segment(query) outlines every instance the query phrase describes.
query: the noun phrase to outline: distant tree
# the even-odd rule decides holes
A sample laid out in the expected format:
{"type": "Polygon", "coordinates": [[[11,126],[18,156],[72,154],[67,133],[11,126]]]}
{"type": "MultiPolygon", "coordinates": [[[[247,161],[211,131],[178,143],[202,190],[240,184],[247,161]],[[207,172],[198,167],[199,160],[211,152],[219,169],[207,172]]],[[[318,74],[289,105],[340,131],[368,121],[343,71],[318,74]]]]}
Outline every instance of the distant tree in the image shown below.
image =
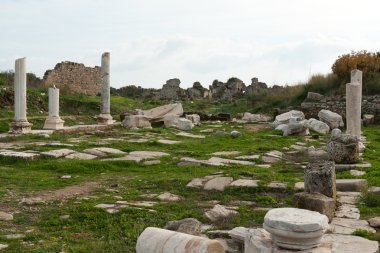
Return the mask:
{"type": "Polygon", "coordinates": [[[356,51],[358,52],[353,51],[349,54],[345,54],[338,57],[338,58],[333,65],[332,68],[333,73],[337,75],[341,79],[348,82],[350,75],[350,71],[354,69],[358,69],[363,71],[363,77],[366,77],[370,73],[376,73],[380,72],[380,52],[372,53],[364,50],[362,51],[356,51]]]}

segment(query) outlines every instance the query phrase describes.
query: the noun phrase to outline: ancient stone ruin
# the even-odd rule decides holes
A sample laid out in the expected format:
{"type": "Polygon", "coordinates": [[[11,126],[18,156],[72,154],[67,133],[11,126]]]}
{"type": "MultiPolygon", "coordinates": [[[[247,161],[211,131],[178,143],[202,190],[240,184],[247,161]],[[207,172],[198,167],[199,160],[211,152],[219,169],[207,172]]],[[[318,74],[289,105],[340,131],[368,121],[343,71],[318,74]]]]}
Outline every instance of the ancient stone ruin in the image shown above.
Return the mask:
{"type": "Polygon", "coordinates": [[[44,75],[43,80],[45,87],[48,87],[54,85],[61,90],[66,92],[73,93],[81,93],[89,95],[97,95],[100,91],[101,87],[100,78],[100,67],[96,66],[92,68],[93,67],[87,67],[83,64],[66,61],[58,63],[53,70],[47,70],[44,75]]]}

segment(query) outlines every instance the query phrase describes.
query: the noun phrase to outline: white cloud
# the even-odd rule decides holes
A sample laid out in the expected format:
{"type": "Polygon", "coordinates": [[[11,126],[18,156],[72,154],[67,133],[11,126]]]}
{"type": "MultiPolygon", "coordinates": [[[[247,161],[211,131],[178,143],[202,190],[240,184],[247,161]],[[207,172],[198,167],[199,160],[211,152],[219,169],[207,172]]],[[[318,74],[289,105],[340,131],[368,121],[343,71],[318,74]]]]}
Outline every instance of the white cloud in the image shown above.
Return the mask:
{"type": "Polygon", "coordinates": [[[0,70],[13,69],[15,57],[28,56],[28,69],[41,77],[46,69],[53,68],[56,63],[66,60],[81,62],[90,66],[99,65],[101,53],[110,50],[112,59],[112,85],[117,86],[129,84],[139,84],[145,87],[160,87],[168,78],[179,77],[184,87],[190,86],[195,81],[200,81],[207,87],[214,79],[225,80],[232,76],[237,76],[248,84],[253,75],[270,84],[290,84],[306,80],[310,73],[327,73],[337,56],[351,51],[364,49],[376,51],[380,40],[379,16],[376,14],[380,3],[368,0],[362,1],[359,6],[354,0],[294,0],[290,1],[276,0],[197,0],[189,1],[167,0],[106,0],[20,0],[14,1],[4,0],[0,9],[0,28],[2,32],[0,43],[0,70]]]}

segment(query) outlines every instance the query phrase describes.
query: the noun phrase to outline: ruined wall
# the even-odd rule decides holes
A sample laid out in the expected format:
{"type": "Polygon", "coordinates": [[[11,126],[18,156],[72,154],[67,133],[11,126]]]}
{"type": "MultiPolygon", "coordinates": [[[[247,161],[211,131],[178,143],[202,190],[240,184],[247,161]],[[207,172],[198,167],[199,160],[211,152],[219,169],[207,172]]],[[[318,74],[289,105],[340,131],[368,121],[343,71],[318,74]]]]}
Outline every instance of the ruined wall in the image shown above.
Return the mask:
{"type": "Polygon", "coordinates": [[[166,84],[164,84],[159,94],[159,99],[178,100],[179,100],[181,95],[180,80],[177,78],[173,78],[175,79],[170,79],[166,81],[166,84]]]}
{"type": "Polygon", "coordinates": [[[49,86],[54,85],[61,90],[71,93],[81,93],[89,95],[95,95],[99,93],[101,85],[100,82],[100,67],[96,66],[94,68],[90,67],[87,67],[83,64],[65,61],[57,64],[53,70],[47,70],[44,75],[43,80],[45,87],[49,86]]]}
{"type": "MultiPolygon", "coordinates": [[[[319,101],[315,101],[305,100],[301,105],[301,109],[305,114],[306,118],[318,118],[318,112],[323,109],[330,110],[337,113],[341,115],[345,118],[346,112],[346,100],[344,96],[334,96],[332,97],[324,97],[319,101]]],[[[374,96],[363,96],[362,103],[362,115],[367,114],[371,114],[375,115],[375,120],[379,121],[380,117],[380,98],[379,94],[374,96]]]]}

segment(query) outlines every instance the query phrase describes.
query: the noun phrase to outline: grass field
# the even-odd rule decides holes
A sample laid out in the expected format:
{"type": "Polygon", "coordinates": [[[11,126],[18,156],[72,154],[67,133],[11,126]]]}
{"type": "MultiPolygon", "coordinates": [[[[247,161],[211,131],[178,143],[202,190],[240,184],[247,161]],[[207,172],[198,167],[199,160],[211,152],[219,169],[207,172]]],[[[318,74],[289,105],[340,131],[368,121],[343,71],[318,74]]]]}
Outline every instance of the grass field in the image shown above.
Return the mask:
{"type": "MultiPolygon", "coordinates": [[[[79,134],[63,135],[53,134],[48,138],[37,136],[12,137],[1,141],[11,143],[23,142],[22,150],[46,151],[60,148],[36,144],[48,141],[59,141],[64,144],[74,144],[70,148],[79,151],[88,148],[101,146],[96,142],[103,141],[101,147],[112,147],[126,152],[144,150],[168,152],[170,156],[161,158],[161,164],[149,166],[129,161],[103,161],[99,159],[85,161],[60,158],[41,157],[32,161],[4,158],[0,159],[0,210],[14,214],[14,221],[0,221],[0,242],[10,246],[2,252],[133,252],[138,235],[148,226],[163,227],[168,221],[191,217],[198,218],[202,223],[214,225],[215,229],[229,229],[237,226],[252,227],[261,226],[266,210],[257,208],[290,206],[295,182],[303,181],[303,169],[292,164],[282,162],[274,163],[271,168],[263,168],[256,166],[202,167],[177,167],[180,157],[191,157],[199,159],[211,158],[211,153],[218,151],[240,151],[242,155],[261,154],[273,150],[282,150],[297,142],[304,142],[304,137],[281,137],[279,132],[269,129],[253,132],[238,124],[222,123],[215,131],[222,130],[226,131],[237,130],[243,134],[243,138],[232,138],[228,135],[220,136],[207,135],[205,139],[195,139],[177,136],[175,129],[156,128],[149,130],[130,131],[117,127],[112,131],[88,135],[79,134]],[[260,180],[259,187],[251,188],[229,187],[223,192],[187,188],[186,184],[194,178],[201,177],[222,171],[235,179],[248,178],[260,180]],[[148,200],[144,194],[158,193],[168,192],[182,196],[183,200],[176,202],[160,202],[152,207],[139,209],[128,207],[122,209],[117,213],[111,214],[94,206],[101,203],[112,204],[118,200],[133,201],[148,200]],[[30,206],[20,203],[23,198],[41,196],[69,186],[76,186],[92,181],[97,186],[82,196],[67,198],[54,198],[47,202],[30,206]],[[227,206],[237,206],[239,215],[227,221],[213,224],[204,215],[204,211],[212,208],[214,201],[227,206]],[[266,184],[273,181],[287,182],[287,190],[269,189],[266,184]],[[171,145],[158,143],[158,139],[178,140],[182,143],[171,145]],[[26,236],[21,239],[5,239],[3,236],[8,234],[22,234],[26,236]],[[128,141],[133,138],[146,138],[150,141],[143,143],[132,143],[128,141]],[[236,201],[252,201],[254,204],[236,204],[236,201]],[[72,179],[59,179],[64,175],[70,175],[72,179]],[[61,215],[69,215],[69,219],[61,219],[61,215]],[[72,143],[73,139],[81,141],[72,143]]],[[[380,128],[365,128],[365,134],[370,142],[364,156],[373,166],[363,178],[367,179],[371,185],[380,186],[380,164],[378,159],[380,154],[380,128]]],[[[360,206],[363,216],[368,217],[380,214],[380,201],[370,206],[364,204],[360,206]]],[[[192,134],[202,134],[200,131],[211,127],[205,124],[194,129],[192,134]]],[[[350,177],[348,172],[338,173],[337,178],[350,177]]],[[[325,138],[308,143],[308,145],[316,145],[325,138]]],[[[263,162],[258,158],[257,164],[263,162]]]]}

